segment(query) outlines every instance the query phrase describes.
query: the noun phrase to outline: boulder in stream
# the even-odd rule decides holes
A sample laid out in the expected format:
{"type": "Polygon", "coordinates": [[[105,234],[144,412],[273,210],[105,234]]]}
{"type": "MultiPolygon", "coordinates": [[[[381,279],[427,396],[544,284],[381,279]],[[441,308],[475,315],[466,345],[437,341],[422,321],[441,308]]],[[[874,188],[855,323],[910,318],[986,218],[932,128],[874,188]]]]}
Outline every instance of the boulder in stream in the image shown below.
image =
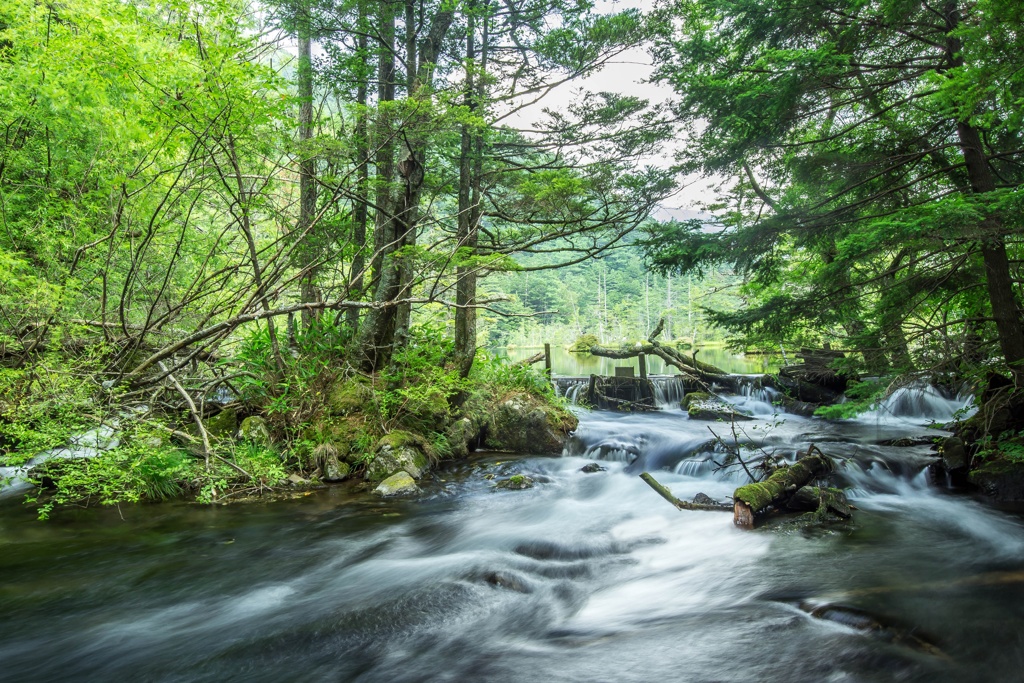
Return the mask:
{"type": "Polygon", "coordinates": [[[419,492],[420,490],[412,476],[408,472],[400,471],[381,481],[373,491],[377,496],[388,497],[415,494],[419,492]]]}
{"type": "Polygon", "coordinates": [[[534,480],[526,475],[514,475],[506,479],[496,482],[495,487],[500,489],[515,490],[525,490],[534,487],[534,480]]]}
{"type": "Polygon", "coordinates": [[[381,481],[401,471],[415,479],[419,479],[430,470],[430,460],[423,452],[419,444],[419,440],[414,434],[397,430],[380,439],[373,458],[367,466],[365,478],[370,481],[381,481]]]}

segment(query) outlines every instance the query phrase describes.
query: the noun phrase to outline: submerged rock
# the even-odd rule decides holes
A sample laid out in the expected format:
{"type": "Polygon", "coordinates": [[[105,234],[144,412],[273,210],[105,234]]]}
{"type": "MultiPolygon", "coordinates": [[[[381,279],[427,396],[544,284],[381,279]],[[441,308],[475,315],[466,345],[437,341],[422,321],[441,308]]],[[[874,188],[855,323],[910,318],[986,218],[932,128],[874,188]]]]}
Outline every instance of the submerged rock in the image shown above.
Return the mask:
{"type": "Polygon", "coordinates": [[[528,476],[522,475],[513,475],[512,477],[497,482],[495,486],[500,489],[517,490],[523,490],[531,488],[534,486],[534,480],[528,476]]]}
{"type": "Polygon", "coordinates": [[[390,476],[380,483],[373,491],[374,494],[384,497],[407,495],[418,493],[420,490],[412,476],[408,472],[400,471],[390,476]]]}
{"type": "Polygon", "coordinates": [[[589,463],[581,468],[580,471],[586,473],[594,473],[604,471],[608,469],[596,463],[589,463]]]}

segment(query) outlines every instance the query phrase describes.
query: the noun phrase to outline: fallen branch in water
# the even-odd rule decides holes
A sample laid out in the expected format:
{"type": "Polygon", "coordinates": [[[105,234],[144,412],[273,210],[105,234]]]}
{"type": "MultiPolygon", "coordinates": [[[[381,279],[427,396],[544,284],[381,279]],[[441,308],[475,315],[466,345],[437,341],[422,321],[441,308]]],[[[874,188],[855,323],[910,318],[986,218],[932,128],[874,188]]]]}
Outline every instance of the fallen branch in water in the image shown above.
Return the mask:
{"type": "MultiPolygon", "coordinates": [[[[753,528],[756,516],[773,506],[778,509],[784,508],[799,491],[813,480],[834,470],[834,462],[812,443],[804,456],[791,465],[780,467],[764,481],[753,483],[737,488],[734,493],[734,523],[739,527],[753,528]]],[[[823,499],[821,503],[842,516],[849,516],[848,505],[844,506],[845,500],[823,499]]]]}
{"type": "Polygon", "coordinates": [[[680,510],[721,511],[729,512],[730,507],[716,504],[705,504],[682,501],[674,496],[671,491],[657,481],[653,476],[646,472],[640,475],[641,479],[655,490],[660,495],[666,500],[680,510]]]}

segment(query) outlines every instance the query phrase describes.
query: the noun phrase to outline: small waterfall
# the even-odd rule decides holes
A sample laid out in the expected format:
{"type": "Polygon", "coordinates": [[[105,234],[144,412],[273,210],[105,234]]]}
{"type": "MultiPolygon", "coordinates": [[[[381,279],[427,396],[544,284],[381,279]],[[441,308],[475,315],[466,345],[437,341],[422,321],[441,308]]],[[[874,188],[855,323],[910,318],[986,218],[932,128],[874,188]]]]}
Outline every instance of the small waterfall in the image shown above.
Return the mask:
{"type": "Polygon", "coordinates": [[[678,376],[664,376],[660,377],[651,377],[650,380],[654,388],[656,404],[660,409],[671,409],[679,407],[685,393],[684,383],[680,380],[678,376]]]}
{"type": "Polygon", "coordinates": [[[589,381],[585,379],[575,378],[556,378],[553,382],[556,395],[565,397],[572,405],[578,405],[581,398],[585,396],[589,385],[589,381]]]}
{"type": "Polygon", "coordinates": [[[955,419],[958,414],[965,417],[975,412],[973,396],[965,390],[952,396],[943,393],[940,389],[923,382],[918,382],[897,389],[870,410],[860,415],[858,419],[883,422],[890,421],[904,421],[946,423],[955,419]]]}
{"type": "Polygon", "coordinates": [[[774,405],[781,394],[774,388],[762,386],[759,377],[740,377],[739,382],[739,395],[727,398],[736,406],[749,414],[759,416],[768,416],[784,412],[781,406],[774,405]]]}

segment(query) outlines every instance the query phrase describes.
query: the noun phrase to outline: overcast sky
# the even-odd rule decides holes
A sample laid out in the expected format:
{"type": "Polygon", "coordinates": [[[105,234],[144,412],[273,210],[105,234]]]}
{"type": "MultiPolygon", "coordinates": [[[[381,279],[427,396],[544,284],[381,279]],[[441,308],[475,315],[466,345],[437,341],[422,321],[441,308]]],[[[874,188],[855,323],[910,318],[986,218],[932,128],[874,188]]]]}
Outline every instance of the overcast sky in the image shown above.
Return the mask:
{"type": "MultiPolygon", "coordinates": [[[[559,86],[538,103],[523,110],[502,122],[513,127],[527,129],[532,128],[543,116],[543,109],[559,110],[574,102],[582,91],[598,91],[613,92],[640,97],[658,104],[671,99],[673,93],[670,87],[648,82],[653,70],[651,56],[643,49],[634,49],[623,53],[607,64],[601,71],[586,78],[559,86]]],[[[702,215],[698,207],[712,198],[712,183],[696,177],[682,179],[685,186],[664,204],[657,218],[662,219],[675,218],[681,220],[702,215]]],[[[627,0],[623,1],[598,3],[598,8],[611,12],[633,8],[650,9],[654,3],[650,0],[627,0]]],[[[649,160],[650,165],[664,166],[671,162],[673,154],[683,141],[678,139],[674,144],[666,145],[660,153],[649,160]]]]}

